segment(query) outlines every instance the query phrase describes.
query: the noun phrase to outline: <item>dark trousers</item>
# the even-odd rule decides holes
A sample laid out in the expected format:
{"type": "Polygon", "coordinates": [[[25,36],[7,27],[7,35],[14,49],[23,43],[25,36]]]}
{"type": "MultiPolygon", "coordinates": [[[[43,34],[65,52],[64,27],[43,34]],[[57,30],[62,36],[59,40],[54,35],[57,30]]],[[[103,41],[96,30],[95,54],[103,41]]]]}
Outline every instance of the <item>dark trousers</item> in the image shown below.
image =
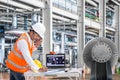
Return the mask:
{"type": "Polygon", "coordinates": [[[10,70],[10,80],[25,80],[25,78],[23,74],[21,73],[10,70]]]}

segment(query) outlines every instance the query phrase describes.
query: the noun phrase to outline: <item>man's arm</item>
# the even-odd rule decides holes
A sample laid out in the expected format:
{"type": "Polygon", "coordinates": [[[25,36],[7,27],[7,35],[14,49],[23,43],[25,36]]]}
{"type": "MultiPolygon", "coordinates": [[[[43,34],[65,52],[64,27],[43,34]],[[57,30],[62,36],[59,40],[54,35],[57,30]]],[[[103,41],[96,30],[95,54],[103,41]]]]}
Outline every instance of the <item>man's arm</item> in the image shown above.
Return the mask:
{"type": "Polygon", "coordinates": [[[28,48],[27,42],[24,40],[20,40],[17,45],[19,50],[21,51],[24,58],[33,71],[38,71],[40,69],[38,67],[34,62],[31,56],[30,57],[30,52],[28,48]]]}

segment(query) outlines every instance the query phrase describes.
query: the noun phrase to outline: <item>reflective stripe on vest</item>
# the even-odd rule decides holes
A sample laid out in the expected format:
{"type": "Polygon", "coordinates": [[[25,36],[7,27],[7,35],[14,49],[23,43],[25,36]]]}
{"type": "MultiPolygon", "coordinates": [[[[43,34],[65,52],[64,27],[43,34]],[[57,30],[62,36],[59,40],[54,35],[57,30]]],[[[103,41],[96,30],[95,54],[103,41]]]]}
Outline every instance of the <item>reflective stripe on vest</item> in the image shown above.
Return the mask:
{"type": "Polygon", "coordinates": [[[23,56],[18,53],[14,50],[11,50],[16,56],[22,59],[23,59],[23,56]]]}
{"type": "Polygon", "coordinates": [[[8,62],[17,68],[22,69],[24,69],[28,67],[28,65],[26,66],[20,66],[16,64],[12,61],[9,59],[7,59],[8,62]]]}
{"type": "Polygon", "coordinates": [[[19,38],[28,38],[26,36],[22,36],[19,38]]]}

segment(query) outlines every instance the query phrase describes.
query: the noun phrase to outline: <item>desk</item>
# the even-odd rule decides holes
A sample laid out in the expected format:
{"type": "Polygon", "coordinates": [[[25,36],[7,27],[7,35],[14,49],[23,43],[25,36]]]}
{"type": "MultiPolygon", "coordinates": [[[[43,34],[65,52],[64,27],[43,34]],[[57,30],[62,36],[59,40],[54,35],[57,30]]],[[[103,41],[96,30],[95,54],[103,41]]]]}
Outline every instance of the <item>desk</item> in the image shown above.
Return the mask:
{"type": "MultiPolygon", "coordinates": [[[[82,73],[82,69],[72,68],[68,69],[66,73],[63,69],[62,71],[58,70],[53,70],[45,72],[37,72],[37,73],[30,71],[24,73],[24,75],[26,78],[26,80],[28,80],[30,76],[35,78],[33,79],[36,80],[35,77],[39,76],[44,77],[50,77],[51,76],[53,78],[57,78],[57,79],[61,77],[65,77],[69,79],[67,80],[74,80],[72,78],[73,76],[76,80],[80,80],[82,73]]],[[[38,78],[37,80],[39,80],[38,78]]]]}

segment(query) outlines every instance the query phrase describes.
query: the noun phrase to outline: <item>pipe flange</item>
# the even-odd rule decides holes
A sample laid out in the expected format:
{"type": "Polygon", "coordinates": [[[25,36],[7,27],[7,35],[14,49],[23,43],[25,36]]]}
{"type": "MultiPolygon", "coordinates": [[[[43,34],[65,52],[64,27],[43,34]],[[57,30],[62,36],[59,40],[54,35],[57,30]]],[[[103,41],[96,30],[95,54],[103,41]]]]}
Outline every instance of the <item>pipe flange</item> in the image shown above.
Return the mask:
{"type": "Polygon", "coordinates": [[[108,59],[109,61],[112,55],[112,51],[111,47],[107,44],[103,42],[99,42],[95,44],[92,49],[92,59],[96,61],[96,62],[103,63],[108,61],[108,59]]]}

